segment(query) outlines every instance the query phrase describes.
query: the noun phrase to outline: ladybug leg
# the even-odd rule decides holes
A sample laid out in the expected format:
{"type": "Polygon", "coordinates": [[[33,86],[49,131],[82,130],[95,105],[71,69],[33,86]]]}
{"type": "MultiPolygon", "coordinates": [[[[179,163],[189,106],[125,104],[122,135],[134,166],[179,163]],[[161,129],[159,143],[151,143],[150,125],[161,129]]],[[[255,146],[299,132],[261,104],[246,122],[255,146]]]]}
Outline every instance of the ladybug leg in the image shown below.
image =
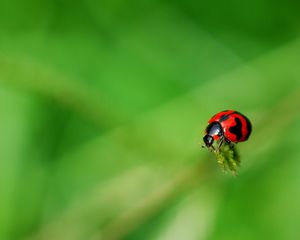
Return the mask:
{"type": "Polygon", "coordinates": [[[210,151],[216,152],[216,150],[214,146],[212,144],[209,148],[210,151]]]}
{"type": "Polygon", "coordinates": [[[217,148],[217,153],[219,153],[222,145],[224,141],[224,138],[221,138],[217,148]]]}
{"type": "Polygon", "coordinates": [[[234,147],[234,143],[229,140],[226,138],[224,138],[226,143],[229,145],[230,149],[233,149],[234,147]]]}
{"type": "MultiPolygon", "coordinates": [[[[211,151],[217,152],[216,151],[216,150],[214,146],[212,144],[211,146],[207,148],[211,151]]],[[[203,148],[204,148],[208,147],[204,144],[200,146],[203,148]]]]}

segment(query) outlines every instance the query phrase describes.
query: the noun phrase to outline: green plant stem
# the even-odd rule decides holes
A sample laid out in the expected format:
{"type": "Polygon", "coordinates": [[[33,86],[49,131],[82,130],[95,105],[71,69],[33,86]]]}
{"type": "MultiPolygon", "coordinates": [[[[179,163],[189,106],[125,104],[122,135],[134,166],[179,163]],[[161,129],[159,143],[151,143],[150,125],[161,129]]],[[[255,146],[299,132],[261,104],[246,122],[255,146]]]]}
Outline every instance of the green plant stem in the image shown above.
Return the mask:
{"type": "Polygon", "coordinates": [[[212,171],[207,168],[205,163],[201,162],[198,166],[192,166],[181,171],[172,179],[168,182],[164,183],[163,185],[153,192],[152,192],[147,196],[138,204],[132,209],[129,209],[116,218],[109,224],[100,232],[96,235],[93,236],[93,239],[108,239],[112,240],[121,239],[157,213],[173,199],[194,187],[198,186],[199,181],[204,181],[204,178],[212,175],[212,171]]]}
{"type": "Polygon", "coordinates": [[[109,104],[104,103],[99,93],[94,91],[78,81],[71,80],[38,64],[22,61],[16,61],[12,59],[4,58],[0,58],[0,82],[9,86],[15,87],[26,90],[44,98],[53,100],[59,104],[73,111],[82,117],[99,126],[104,127],[102,126],[108,127],[116,124],[116,123],[121,121],[119,116],[115,116],[106,106],[109,104]]]}

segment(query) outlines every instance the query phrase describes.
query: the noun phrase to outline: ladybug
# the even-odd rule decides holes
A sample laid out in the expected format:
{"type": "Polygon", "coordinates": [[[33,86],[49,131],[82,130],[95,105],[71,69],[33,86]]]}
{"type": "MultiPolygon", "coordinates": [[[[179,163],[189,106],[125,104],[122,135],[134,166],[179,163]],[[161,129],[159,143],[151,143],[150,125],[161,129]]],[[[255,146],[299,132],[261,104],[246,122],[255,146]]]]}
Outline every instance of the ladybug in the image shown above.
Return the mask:
{"type": "Polygon", "coordinates": [[[251,123],[247,117],[237,111],[233,110],[226,110],[216,114],[208,121],[209,125],[207,127],[205,131],[205,135],[203,138],[204,143],[203,147],[211,148],[216,151],[213,145],[214,141],[219,141],[218,150],[219,150],[221,146],[224,141],[228,143],[228,144],[241,142],[246,141],[249,137],[252,131],[252,127],[251,123]]]}

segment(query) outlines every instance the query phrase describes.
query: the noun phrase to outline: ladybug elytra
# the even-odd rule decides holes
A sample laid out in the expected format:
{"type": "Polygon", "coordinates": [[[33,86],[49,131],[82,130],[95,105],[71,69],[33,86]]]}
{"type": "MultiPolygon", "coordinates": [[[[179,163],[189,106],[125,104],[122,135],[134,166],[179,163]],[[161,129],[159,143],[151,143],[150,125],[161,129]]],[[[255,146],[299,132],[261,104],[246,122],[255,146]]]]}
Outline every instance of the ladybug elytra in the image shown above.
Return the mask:
{"type": "Polygon", "coordinates": [[[203,138],[204,143],[207,148],[211,148],[215,151],[213,144],[215,141],[219,141],[218,150],[219,150],[221,146],[224,141],[230,144],[240,142],[246,141],[249,137],[251,133],[252,127],[250,122],[248,118],[242,114],[236,111],[232,110],[226,110],[221,112],[220,112],[215,115],[208,121],[209,125],[207,127],[205,131],[205,135],[203,138]]]}

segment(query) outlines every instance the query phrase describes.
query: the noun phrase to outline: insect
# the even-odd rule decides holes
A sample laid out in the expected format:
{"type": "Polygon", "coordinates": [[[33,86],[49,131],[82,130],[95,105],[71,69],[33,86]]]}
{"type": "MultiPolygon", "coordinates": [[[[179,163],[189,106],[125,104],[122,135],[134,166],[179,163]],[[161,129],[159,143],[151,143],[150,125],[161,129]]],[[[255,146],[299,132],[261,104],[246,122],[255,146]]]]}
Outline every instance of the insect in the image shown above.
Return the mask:
{"type": "Polygon", "coordinates": [[[204,143],[203,147],[206,147],[213,150],[218,153],[224,141],[229,144],[241,142],[246,141],[249,137],[251,133],[252,129],[251,123],[247,117],[240,113],[234,110],[226,110],[216,114],[208,121],[209,125],[206,127],[205,134],[203,138],[204,143]],[[213,145],[215,141],[218,141],[218,145],[216,149],[213,145]]]}

